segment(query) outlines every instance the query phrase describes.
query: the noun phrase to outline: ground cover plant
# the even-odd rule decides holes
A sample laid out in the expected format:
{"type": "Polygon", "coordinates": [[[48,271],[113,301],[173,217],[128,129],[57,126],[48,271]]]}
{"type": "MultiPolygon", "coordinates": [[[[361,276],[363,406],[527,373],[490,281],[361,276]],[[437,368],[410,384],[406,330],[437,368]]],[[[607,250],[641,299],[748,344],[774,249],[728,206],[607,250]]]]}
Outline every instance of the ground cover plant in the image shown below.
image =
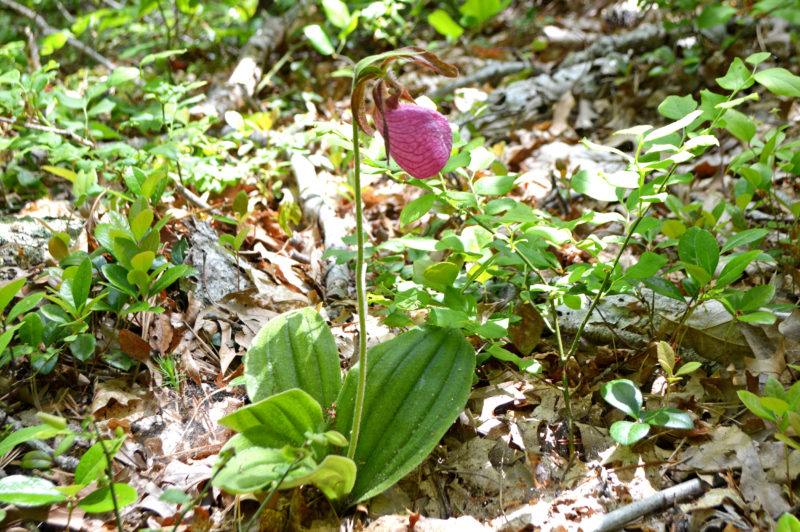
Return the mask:
{"type": "Polygon", "coordinates": [[[107,9],[78,4],[0,0],[0,189],[0,402],[0,518],[4,526],[78,530],[270,530],[404,526],[609,530],[629,526],[795,530],[800,451],[799,180],[800,79],[796,59],[800,5],[794,0],[747,4],[704,2],[402,2],[237,3],[133,2],[107,9]],[[654,495],[681,503],[652,513],[654,495]]]}

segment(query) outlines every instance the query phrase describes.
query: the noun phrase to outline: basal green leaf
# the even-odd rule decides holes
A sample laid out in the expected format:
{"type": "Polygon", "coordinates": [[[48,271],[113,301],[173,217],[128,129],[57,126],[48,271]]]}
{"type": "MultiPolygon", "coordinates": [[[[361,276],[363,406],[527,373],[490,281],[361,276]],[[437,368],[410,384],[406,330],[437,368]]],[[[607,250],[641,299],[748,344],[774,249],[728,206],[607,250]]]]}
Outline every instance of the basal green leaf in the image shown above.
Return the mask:
{"type": "Polygon", "coordinates": [[[220,424],[242,433],[255,429],[259,434],[257,443],[261,446],[281,449],[285,445],[301,447],[306,440],[306,433],[319,431],[323,423],[323,415],[321,405],[311,396],[299,388],[284,391],[242,408],[222,418],[220,424]]]}
{"type": "Polygon", "coordinates": [[[252,401],[257,402],[274,394],[293,388],[300,388],[309,394],[324,408],[328,408],[335,401],[341,386],[341,378],[338,351],[332,334],[322,317],[310,307],[279,315],[268,322],[252,341],[244,360],[246,387],[252,401]]]}
{"type": "MultiPolygon", "coordinates": [[[[354,457],[357,467],[357,477],[349,502],[354,504],[381,492],[399,480],[420,463],[431,451],[462,410],[470,393],[475,357],[473,348],[458,330],[433,327],[425,327],[411,330],[372,348],[368,354],[368,375],[361,430],[354,457]]],[[[358,376],[361,369],[359,363],[349,371],[337,403],[337,414],[334,427],[346,436],[350,434],[358,376]]]]}

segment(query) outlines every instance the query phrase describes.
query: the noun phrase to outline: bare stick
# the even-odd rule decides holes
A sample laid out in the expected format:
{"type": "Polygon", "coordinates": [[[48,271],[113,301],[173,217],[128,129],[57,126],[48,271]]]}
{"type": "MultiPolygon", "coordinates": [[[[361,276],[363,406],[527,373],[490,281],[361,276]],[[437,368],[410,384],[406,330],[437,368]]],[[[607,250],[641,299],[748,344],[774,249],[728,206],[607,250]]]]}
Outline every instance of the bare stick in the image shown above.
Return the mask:
{"type": "MultiPolygon", "coordinates": [[[[0,117],[0,122],[6,123],[11,125],[17,127],[39,131],[54,133],[60,135],[65,136],[87,147],[93,148],[95,146],[93,142],[77,134],[71,130],[46,126],[31,122],[19,123],[16,118],[0,117]]],[[[1,3],[6,0],[0,0],[1,3]]]]}
{"type": "Polygon", "coordinates": [[[693,479],[663,490],[651,496],[622,507],[603,516],[599,523],[581,527],[585,532],[607,532],[619,529],[638,518],[653,512],[662,510],[682,499],[697,495],[703,492],[706,488],[700,479],[693,479]]]}

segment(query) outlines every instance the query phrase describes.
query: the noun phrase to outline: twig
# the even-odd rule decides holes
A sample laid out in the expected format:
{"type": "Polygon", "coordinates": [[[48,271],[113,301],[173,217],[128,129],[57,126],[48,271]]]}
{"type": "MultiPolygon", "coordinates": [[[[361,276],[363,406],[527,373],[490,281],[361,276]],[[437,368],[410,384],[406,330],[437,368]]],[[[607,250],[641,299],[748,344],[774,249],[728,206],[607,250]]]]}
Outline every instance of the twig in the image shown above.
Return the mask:
{"type": "MultiPolygon", "coordinates": [[[[33,130],[53,133],[67,137],[82,145],[94,149],[95,145],[92,141],[80,136],[71,130],[46,126],[31,122],[19,123],[15,117],[11,118],[0,116],[0,122],[6,123],[16,127],[24,128],[33,130]]],[[[1,3],[7,0],[0,0],[1,3]]]]}
{"type": "MultiPolygon", "coordinates": [[[[45,35],[60,33],[60,30],[54,28],[47,23],[45,19],[32,10],[12,0],[0,0],[0,4],[11,10],[16,12],[29,19],[40,28],[45,35]]],[[[82,42],[72,37],[67,37],[67,43],[72,47],[98,62],[110,70],[116,69],[117,65],[97,52],[90,48],[82,42]]]]}
{"type": "Polygon", "coordinates": [[[647,514],[664,509],[680,500],[702,493],[706,488],[700,479],[693,479],[663,490],[651,496],[624,506],[605,515],[599,523],[581,527],[585,532],[607,532],[619,529],[634,520],[647,514]]]}

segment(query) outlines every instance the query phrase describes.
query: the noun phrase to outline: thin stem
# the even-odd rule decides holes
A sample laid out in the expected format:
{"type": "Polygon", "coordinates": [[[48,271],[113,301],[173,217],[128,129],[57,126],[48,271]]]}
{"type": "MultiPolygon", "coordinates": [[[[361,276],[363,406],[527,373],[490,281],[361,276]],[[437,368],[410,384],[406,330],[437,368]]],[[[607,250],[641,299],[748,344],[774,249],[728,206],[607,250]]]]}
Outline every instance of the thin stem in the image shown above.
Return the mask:
{"type": "Polygon", "coordinates": [[[92,421],[92,425],[98,438],[98,442],[102,450],[107,462],[107,470],[106,472],[109,478],[109,489],[114,509],[117,526],[119,532],[124,532],[119,506],[115,491],[114,484],[113,467],[112,458],[106,446],[98,427],[94,421],[92,421]]]}
{"type": "Polygon", "coordinates": [[[347,454],[348,458],[353,459],[355,454],[359,435],[365,395],[367,374],[366,325],[366,316],[367,312],[365,278],[364,273],[364,235],[362,197],[360,174],[360,154],[358,125],[354,115],[352,122],[353,131],[352,135],[354,156],[354,182],[357,249],[355,278],[357,295],[357,309],[359,324],[358,362],[360,369],[354,409],[353,421],[347,454]]]}

